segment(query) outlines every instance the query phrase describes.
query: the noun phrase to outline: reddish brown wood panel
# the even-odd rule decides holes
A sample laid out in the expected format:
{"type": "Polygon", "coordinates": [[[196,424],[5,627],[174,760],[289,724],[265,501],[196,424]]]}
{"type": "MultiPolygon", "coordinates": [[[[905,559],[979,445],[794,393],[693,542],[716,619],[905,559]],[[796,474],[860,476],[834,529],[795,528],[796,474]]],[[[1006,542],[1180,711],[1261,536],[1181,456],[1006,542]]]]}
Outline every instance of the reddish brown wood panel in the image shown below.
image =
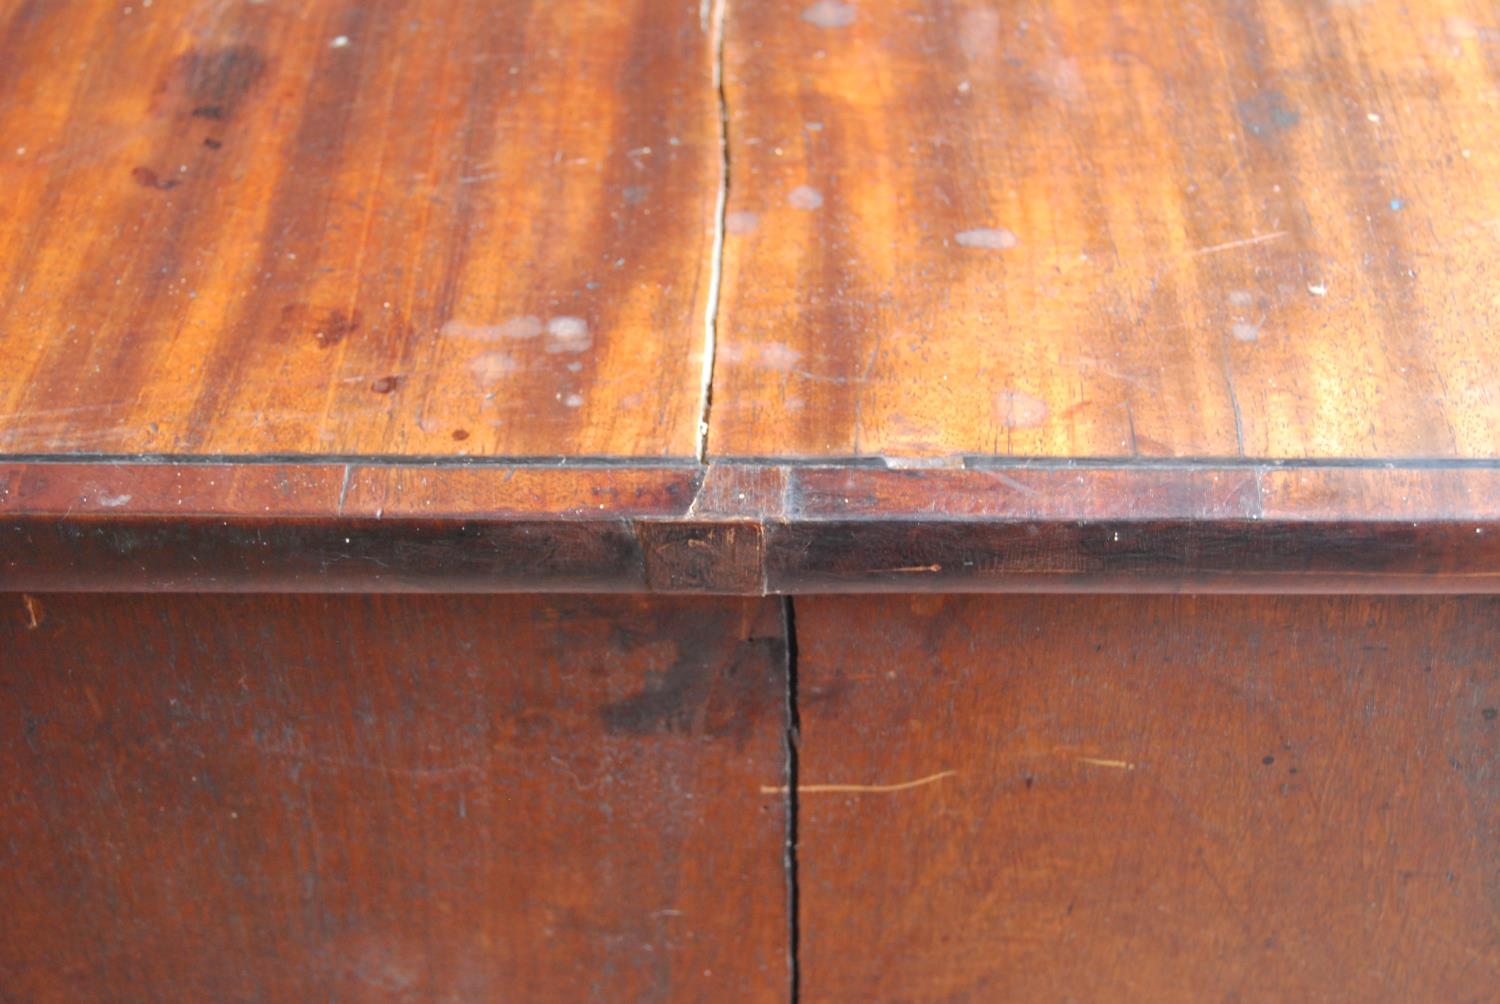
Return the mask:
{"type": "Polygon", "coordinates": [[[830,592],[1124,592],[1479,593],[1500,591],[1500,471],[1480,468],[1282,468],[1257,466],[1108,466],[989,469],[901,469],[737,464],[650,466],[505,466],[163,463],[0,463],[0,591],[456,592],[643,591],[739,594],[830,592]]]}
{"type": "Polygon", "coordinates": [[[212,0],[62,4],[0,1],[0,358],[0,451],[19,452],[693,456],[696,451],[710,268],[721,165],[710,39],[695,4],[608,0],[219,2],[212,0]]]}
{"type": "Polygon", "coordinates": [[[786,642],[777,602],[634,599],[0,596],[0,997],[30,1001],[145,999],[168,1001],[784,1000],[787,981],[783,798],[761,792],[783,782],[786,642]]]}
{"type": "Polygon", "coordinates": [[[1467,0],[1373,3],[1338,0],[955,0],[943,3],[769,0],[729,4],[725,74],[731,174],[710,450],[720,456],[798,456],[999,454],[1023,456],[1495,457],[1500,417],[1500,356],[1492,261],[1500,241],[1500,136],[1491,124],[1500,57],[1492,8],[1467,0]]]}
{"type": "Polygon", "coordinates": [[[1211,465],[1002,466],[989,469],[890,470],[867,467],[800,468],[793,477],[793,514],[766,526],[767,585],[774,592],[858,591],[1480,593],[1500,587],[1500,479],[1493,469],[1278,467],[1211,465]]]}
{"type": "Polygon", "coordinates": [[[1492,599],[988,598],[802,598],[796,601],[800,720],[798,845],[803,1001],[1481,1001],[1493,999],[1500,954],[1500,603],[1492,599]]]}

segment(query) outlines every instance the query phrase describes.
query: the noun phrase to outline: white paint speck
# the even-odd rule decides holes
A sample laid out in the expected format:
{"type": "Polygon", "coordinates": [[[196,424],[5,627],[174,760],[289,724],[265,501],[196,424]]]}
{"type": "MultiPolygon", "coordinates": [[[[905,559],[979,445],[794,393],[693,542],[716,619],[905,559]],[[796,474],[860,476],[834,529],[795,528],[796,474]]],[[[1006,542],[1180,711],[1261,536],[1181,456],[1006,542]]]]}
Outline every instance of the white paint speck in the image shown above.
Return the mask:
{"type": "Polygon", "coordinates": [[[1016,247],[1019,242],[1017,235],[1011,230],[1004,228],[976,228],[960,232],[955,237],[956,243],[963,247],[990,250],[1006,250],[1016,247]]]}
{"type": "Polygon", "coordinates": [[[481,386],[487,387],[518,371],[520,365],[505,352],[492,352],[480,355],[474,358],[469,365],[470,373],[481,386]]]}
{"type": "Polygon", "coordinates": [[[1250,306],[1253,302],[1253,296],[1249,291],[1243,290],[1233,290],[1228,293],[1227,298],[1228,302],[1231,306],[1241,308],[1250,306]]]}
{"type": "Polygon", "coordinates": [[[1379,114],[1371,112],[1367,114],[1367,120],[1373,123],[1381,123],[1381,118],[1379,114]]]}
{"type": "Polygon", "coordinates": [[[803,11],[802,20],[818,27],[831,29],[848,27],[855,21],[856,10],[853,4],[839,0],[818,0],[803,11]]]}
{"type": "Polygon", "coordinates": [[[511,318],[498,324],[481,324],[460,319],[451,319],[444,323],[441,329],[441,335],[446,338],[458,338],[479,341],[524,340],[538,337],[543,332],[543,325],[538,317],[528,315],[511,318]]]}
{"type": "Polygon", "coordinates": [[[97,496],[97,500],[99,504],[105,507],[114,508],[120,507],[130,502],[134,496],[127,494],[112,495],[106,492],[100,491],[97,496]]]}
{"type": "Polygon", "coordinates": [[[575,393],[571,393],[565,397],[563,402],[567,407],[574,408],[581,407],[584,402],[582,395],[575,393]]]}
{"type": "Polygon", "coordinates": [[[1327,293],[1327,287],[1325,283],[1320,282],[1315,284],[1308,284],[1307,289],[1310,294],[1319,297],[1324,297],[1327,293]]]}
{"type": "Polygon", "coordinates": [[[1258,341],[1260,334],[1260,325],[1246,322],[1236,322],[1230,330],[1237,341],[1250,342],[1258,341]]]}
{"type": "Polygon", "coordinates": [[[758,363],[760,367],[774,370],[787,371],[793,370],[802,357],[802,353],[782,342],[769,342],[760,346],[758,363]]]}
{"type": "Polygon", "coordinates": [[[592,341],[587,322],[581,318],[570,316],[557,316],[548,320],[546,327],[545,351],[552,354],[583,352],[591,346],[592,341]]]}
{"type": "Polygon", "coordinates": [[[794,188],[789,194],[788,201],[793,208],[806,211],[816,210],[822,207],[824,203],[823,195],[816,189],[805,185],[794,188]]]}
{"type": "Polygon", "coordinates": [[[333,38],[329,43],[331,48],[340,49],[349,46],[351,41],[349,37],[344,35],[340,35],[333,38]]]}

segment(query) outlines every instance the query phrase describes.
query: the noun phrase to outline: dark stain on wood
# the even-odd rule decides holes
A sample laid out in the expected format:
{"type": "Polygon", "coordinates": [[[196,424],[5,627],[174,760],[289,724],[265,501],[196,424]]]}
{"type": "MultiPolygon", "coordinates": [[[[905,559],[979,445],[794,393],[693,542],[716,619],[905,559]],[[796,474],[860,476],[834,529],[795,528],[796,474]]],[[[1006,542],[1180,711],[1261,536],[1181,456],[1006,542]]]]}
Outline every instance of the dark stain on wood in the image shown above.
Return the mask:
{"type": "Polygon", "coordinates": [[[601,708],[600,718],[607,733],[627,735],[679,735],[743,741],[757,728],[757,719],[767,707],[774,707],[775,695],[785,693],[787,643],[771,623],[736,624],[722,615],[710,615],[685,624],[675,637],[677,654],[670,667],[635,694],[601,708]]]}
{"type": "Polygon", "coordinates": [[[180,56],[174,65],[171,76],[180,81],[190,117],[219,121],[232,119],[266,71],[266,59],[253,45],[237,44],[208,50],[192,49],[180,56]]]}
{"type": "Polygon", "coordinates": [[[164,191],[169,191],[179,186],[180,180],[173,178],[162,179],[155,170],[144,166],[137,166],[131,170],[131,178],[141,187],[164,191]]]}

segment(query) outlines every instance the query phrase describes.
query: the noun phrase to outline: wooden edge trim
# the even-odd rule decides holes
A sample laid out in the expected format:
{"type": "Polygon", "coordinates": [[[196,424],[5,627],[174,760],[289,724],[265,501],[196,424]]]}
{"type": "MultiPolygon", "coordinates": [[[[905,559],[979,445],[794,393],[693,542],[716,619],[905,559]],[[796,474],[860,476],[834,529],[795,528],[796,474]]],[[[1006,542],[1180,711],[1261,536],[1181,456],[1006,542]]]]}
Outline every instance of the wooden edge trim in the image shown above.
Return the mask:
{"type": "Polygon", "coordinates": [[[1500,468],[1469,466],[1111,465],[933,469],[740,463],[707,465],[475,466],[319,463],[0,463],[0,591],[638,591],[740,594],[889,591],[1500,592],[1500,468]]]}

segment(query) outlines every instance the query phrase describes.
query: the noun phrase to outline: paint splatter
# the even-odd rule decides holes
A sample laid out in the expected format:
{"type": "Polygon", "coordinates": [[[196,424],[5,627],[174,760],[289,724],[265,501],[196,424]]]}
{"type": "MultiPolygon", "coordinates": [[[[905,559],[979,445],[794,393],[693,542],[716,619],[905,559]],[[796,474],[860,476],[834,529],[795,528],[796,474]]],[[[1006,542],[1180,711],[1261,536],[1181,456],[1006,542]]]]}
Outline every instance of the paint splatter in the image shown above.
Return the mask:
{"type": "Polygon", "coordinates": [[[504,352],[492,352],[480,355],[471,361],[469,368],[471,374],[480,385],[487,387],[518,371],[520,367],[514,359],[504,352]]]}
{"type": "Polygon", "coordinates": [[[775,370],[786,371],[793,369],[803,356],[801,352],[781,342],[769,342],[759,346],[759,367],[775,370]]]}
{"type": "Polygon", "coordinates": [[[1007,428],[1015,429],[1036,428],[1044,423],[1048,414],[1047,405],[1041,400],[1020,390],[1006,389],[997,394],[995,401],[995,412],[998,423],[1007,428]]]}
{"type": "Polygon", "coordinates": [[[442,336],[480,341],[523,340],[537,337],[543,332],[544,326],[539,318],[529,315],[515,317],[498,324],[486,325],[453,318],[443,324],[441,331],[442,336]]]}
{"type": "Polygon", "coordinates": [[[793,188],[788,197],[788,202],[794,208],[806,211],[816,210],[822,207],[824,203],[823,195],[816,189],[805,185],[793,188]]]}
{"type": "Polygon", "coordinates": [[[593,344],[587,322],[581,318],[570,316],[557,316],[548,320],[546,327],[545,351],[552,354],[584,352],[593,344]]]}
{"type": "Polygon", "coordinates": [[[1019,242],[1017,235],[1011,230],[1004,228],[977,228],[960,232],[955,236],[955,240],[961,247],[991,250],[1004,250],[1016,247],[1019,242]]]}

